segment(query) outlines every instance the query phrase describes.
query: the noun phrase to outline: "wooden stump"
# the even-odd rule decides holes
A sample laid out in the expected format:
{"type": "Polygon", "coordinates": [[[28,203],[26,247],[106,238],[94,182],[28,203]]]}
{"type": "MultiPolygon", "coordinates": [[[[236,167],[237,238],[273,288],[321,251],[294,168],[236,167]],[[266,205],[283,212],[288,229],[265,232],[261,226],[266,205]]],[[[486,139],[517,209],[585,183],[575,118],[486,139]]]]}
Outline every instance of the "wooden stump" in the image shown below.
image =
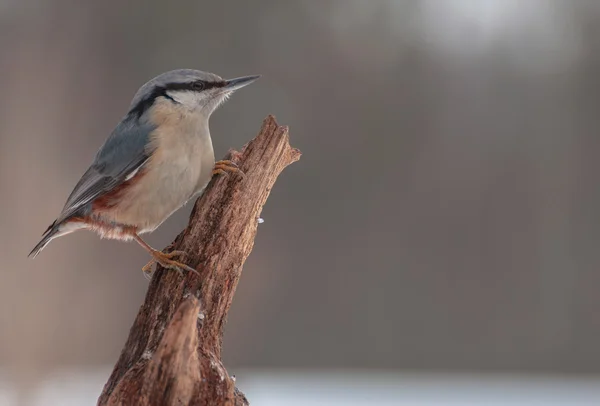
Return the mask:
{"type": "Polygon", "coordinates": [[[278,176],[285,167],[299,159],[301,153],[289,145],[288,128],[277,124],[273,115],[264,120],[260,133],[239,152],[231,151],[227,157],[237,164],[245,175],[232,174],[215,176],[195,205],[188,225],[169,247],[170,250],[184,250],[187,254],[183,261],[198,270],[199,275],[191,273],[185,275],[158,267],[153,276],[144,303],[140,309],[118,361],[98,400],[98,405],[248,405],[245,396],[235,388],[234,380],[229,376],[221,361],[221,350],[223,329],[244,262],[252,250],[261,211],[278,176]]]}

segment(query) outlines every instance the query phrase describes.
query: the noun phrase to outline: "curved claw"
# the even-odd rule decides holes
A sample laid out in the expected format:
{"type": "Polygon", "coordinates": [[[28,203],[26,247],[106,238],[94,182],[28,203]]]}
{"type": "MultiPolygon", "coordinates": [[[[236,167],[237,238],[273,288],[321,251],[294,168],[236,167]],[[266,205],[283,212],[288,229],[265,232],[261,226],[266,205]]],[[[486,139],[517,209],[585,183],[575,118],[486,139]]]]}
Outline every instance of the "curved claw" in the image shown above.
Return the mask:
{"type": "Polygon", "coordinates": [[[185,271],[194,273],[199,275],[198,271],[195,269],[185,264],[175,261],[170,261],[166,263],[161,263],[161,265],[165,268],[175,270],[179,272],[185,271]]]}
{"type": "Polygon", "coordinates": [[[183,271],[199,274],[197,270],[189,266],[178,261],[173,260],[172,258],[179,256],[180,258],[188,254],[184,251],[173,251],[168,253],[164,253],[158,250],[151,253],[153,258],[142,268],[144,274],[151,277],[152,273],[151,271],[152,266],[155,262],[167,269],[172,269],[177,271],[183,274],[183,271]]]}
{"type": "Polygon", "coordinates": [[[220,174],[235,173],[243,177],[245,176],[244,172],[242,171],[236,163],[230,160],[221,160],[216,162],[214,168],[212,172],[213,175],[220,174]]]}
{"type": "Polygon", "coordinates": [[[180,250],[177,250],[166,253],[161,253],[163,254],[165,258],[172,259],[175,257],[185,257],[187,254],[187,252],[180,250]]]}

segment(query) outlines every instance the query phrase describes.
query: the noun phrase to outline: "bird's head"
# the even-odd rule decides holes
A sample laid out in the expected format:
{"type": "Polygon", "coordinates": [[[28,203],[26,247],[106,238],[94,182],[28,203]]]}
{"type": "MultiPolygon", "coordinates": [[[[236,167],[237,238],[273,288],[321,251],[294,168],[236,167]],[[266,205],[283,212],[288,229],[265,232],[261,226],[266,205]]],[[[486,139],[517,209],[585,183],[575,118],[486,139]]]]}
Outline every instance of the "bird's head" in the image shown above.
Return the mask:
{"type": "Polygon", "coordinates": [[[258,79],[261,75],[247,76],[226,80],[215,74],[191,69],[179,69],[164,73],[150,80],[139,89],[131,102],[130,113],[140,116],[146,111],[158,100],[162,98],[166,101],[187,109],[201,113],[207,118],[234,92],[258,79]]]}

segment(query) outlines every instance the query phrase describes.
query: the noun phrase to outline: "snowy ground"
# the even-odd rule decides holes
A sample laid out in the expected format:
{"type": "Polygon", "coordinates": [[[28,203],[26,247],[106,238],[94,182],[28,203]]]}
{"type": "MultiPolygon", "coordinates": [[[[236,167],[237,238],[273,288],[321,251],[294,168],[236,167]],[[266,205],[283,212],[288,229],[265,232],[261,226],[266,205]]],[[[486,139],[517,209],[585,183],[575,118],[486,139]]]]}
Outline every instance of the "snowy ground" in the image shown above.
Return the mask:
{"type": "MultiPolygon", "coordinates": [[[[236,370],[238,387],[246,393],[251,405],[270,406],[280,405],[301,406],[323,405],[332,406],[376,405],[425,406],[441,405],[458,406],[595,406],[600,405],[600,377],[590,378],[577,378],[509,375],[403,374],[368,372],[332,372],[247,370],[236,370]]],[[[94,406],[110,369],[94,371],[64,371],[56,373],[36,390],[27,406],[94,406]]],[[[5,373],[0,381],[0,406],[18,405],[16,394],[5,373]]]]}

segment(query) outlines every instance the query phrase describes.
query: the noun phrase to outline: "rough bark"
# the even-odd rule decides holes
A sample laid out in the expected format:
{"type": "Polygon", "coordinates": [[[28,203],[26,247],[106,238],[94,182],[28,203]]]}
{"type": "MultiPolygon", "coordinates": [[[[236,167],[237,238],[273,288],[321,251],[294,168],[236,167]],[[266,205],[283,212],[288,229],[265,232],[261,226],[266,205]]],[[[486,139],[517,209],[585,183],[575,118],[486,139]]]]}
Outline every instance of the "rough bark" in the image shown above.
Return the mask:
{"type": "Polygon", "coordinates": [[[120,357],[98,400],[99,405],[248,405],[246,398],[237,388],[221,362],[221,349],[223,328],[245,260],[252,250],[261,211],[278,176],[285,167],[300,158],[300,152],[289,145],[287,127],[279,126],[273,116],[268,116],[256,138],[251,141],[239,152],[231,151],[228,158],[235,162],[244,173],[243,177],[233,173],[215,176],[195,205],[188,225],[169,247],[170,250],[184,250],[187,254],[183,261],[198,270],[199,274],[189,273],[185,275],[158,267],[153,276],[144,303],[140,309],[120,357]]]}

